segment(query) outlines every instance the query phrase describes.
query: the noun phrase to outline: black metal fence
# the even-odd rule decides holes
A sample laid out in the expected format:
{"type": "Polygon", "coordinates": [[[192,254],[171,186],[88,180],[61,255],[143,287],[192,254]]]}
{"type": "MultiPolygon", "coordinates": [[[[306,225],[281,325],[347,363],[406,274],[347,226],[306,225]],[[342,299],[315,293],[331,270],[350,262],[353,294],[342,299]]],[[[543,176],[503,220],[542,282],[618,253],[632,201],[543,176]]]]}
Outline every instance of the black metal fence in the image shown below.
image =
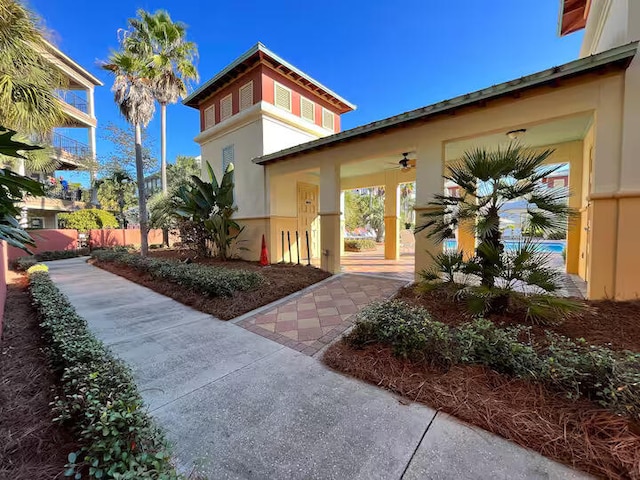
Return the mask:
{"type": "Polygon", "coordinates": [[[282,260],[280,263],[298,264],[299,265],[304,263],[305,259],[301,257],[301,252],[300,243],[303,239],[305,243],[306,249],[306,265],[311,265],[311,253],[309,233],[308,231],[304,231],[304,238],[301,238],[300,234],[297,230],[292,232],[283,230],[281,233],[281,242],[282,260]],[[284,254],[289,251],[289,262],[285,261],[286,256],[284,254]],[[292,248],[292,239],[294,243],[293,247],[295,250],[295,257],[296,261],[294,263],[294,251],[292,248]],[[285,249],[285,236],[286,240],[287,249],[285,249]]]}

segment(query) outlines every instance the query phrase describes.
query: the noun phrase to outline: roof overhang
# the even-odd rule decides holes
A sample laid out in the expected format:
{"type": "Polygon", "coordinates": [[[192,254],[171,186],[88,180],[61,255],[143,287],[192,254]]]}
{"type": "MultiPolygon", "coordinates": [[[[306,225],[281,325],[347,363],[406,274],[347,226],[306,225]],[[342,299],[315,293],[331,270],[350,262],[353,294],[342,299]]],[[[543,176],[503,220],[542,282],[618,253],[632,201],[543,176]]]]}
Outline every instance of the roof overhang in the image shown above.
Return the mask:
{"type": "Polygon", "coordinates": [[[584,28],[586,24],[587,19],[591,3],[591,0],[560,0],[560,4],[558,24],[558,32],[559,36],[564,36],[584,28]]]}
{"type": "Polygon", "coordinates": [[[56,59],[69,67],[87,81],[91,83],[96,86],[103,86],[103,82],[93,75],[51,43],[45,40],[44,42],[47,49],[56,59]]]}
{"type": "Polygon", "coordinates": [[[266,65],[321,97],[335,107],[341,114],[353,110],[357,107],[352,104],[311,77],[284,60],[268,49],[262,43],[258,43],[230,64],[184,99],[183,104],[197,109],[200,103],[243,73],[260,64],[266,65]]]}
{"type": "Polygon", "coordinates": [[[437,103],[325,137],[253,159],[254,163],[265,165],[273,162],[280,161],[312,151],[329,148],[344,142],[351,141],[420,123],[425,123],[444,115],[451,115],[464,108],[475,106],[484,107],[490,101],[507,97],[516,99],[523,93],[530,90],[547,86],[557,87],[564,80],[593,74],[626,69],[635,55],[638,47],[638,41],[536,73],[437,103]]]}

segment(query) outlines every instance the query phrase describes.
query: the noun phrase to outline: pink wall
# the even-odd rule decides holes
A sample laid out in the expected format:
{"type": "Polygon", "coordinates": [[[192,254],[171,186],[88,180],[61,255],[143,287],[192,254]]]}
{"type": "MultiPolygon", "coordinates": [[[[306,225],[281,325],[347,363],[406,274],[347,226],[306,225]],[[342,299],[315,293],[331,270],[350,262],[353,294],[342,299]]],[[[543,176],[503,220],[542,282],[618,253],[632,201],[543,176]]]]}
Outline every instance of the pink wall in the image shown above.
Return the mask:
{"type": "Polygon", "coordinates": [[[8,267],[8,254],[7,256],[8,245],[4,241],[0,241],[0,338],[2,333],[3,320],[5,307],[7,289],[8,267]]]}
{"type": "MultiPolygon", "coordinates": [[[[31,247],[30,250],[34,253],[49,251],[72,250],[77,249],[77,244],[78,234],[77,230],[65,229],[43,229],[41,230],[30,230],[29,233],[36,243],[36,247],[31,247]]],[[[8,258],[10,262],[16,258],[29,255],[24,251],[14,247],[8,246],[8,258]]]]}
{"type": "MultiPolygon", "coordinates": [[[[139,229],[108,229],[106,230],[90,230],[89,237],[90,247],[93,248],[133,245],[141,245],[141,234],[139,229]]],[[[154,229],[149,231],[148,238],[149,245],[163,243],[162,229],[154,229]]]]}

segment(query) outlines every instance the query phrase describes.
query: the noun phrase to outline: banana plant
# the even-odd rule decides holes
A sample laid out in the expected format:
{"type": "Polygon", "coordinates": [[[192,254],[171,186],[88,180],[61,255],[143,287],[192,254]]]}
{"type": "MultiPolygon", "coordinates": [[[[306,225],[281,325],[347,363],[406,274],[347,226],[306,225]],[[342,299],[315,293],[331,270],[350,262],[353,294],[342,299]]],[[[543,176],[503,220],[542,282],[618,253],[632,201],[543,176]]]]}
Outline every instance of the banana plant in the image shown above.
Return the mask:
{"type": "Polygon", "coordinates": [[[177,191],[175,214],[195,224],[202,224],[208,235],[210,241],[214,244],[218,258],[224,260],[228,259],[231,246],[244,229],[231,218],[236,209],[233,198],[234,182],[234,164],[229,164],[224,173],[219,184],[211,166],[207,161],[207,168],[210,179],[209,183],[196,176],[192,176],[191,185],[183,186],[177,191]]]}

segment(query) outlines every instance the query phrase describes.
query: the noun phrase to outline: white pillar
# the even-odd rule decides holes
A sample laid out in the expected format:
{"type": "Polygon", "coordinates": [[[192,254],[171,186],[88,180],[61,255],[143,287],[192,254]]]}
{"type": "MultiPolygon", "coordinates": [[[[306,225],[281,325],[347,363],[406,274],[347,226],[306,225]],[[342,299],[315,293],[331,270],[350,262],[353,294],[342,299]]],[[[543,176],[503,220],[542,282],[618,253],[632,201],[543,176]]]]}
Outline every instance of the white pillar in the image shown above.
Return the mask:
{"type": "Polygon", "coordinates": [[[341,213],[340,208],[340,166],[334,164],[329,160],[321,164],[320,171],[320,211],[319,213],[321,221],[321,268],[332,273],[338,273],[340,270],[340,217],[341,213]]]}
{"type": "MultiPolygon", "coordinates": [[[[95,182],[97,178],[97,167],[96,138],[96,127],[89,127],[89,142],[90,154],[94,165],[92,166],[90,171],[91,193],[91,205],[98,206],[97,194],[97,190],[94,186],[95,182]]],[[[93,98],[91,98],[90,105],[93,105],[93,98]]],[[[90,90],[92,94],[94,90],[90,90]]]]}
{"type": "Polygon", "coordinates": [[[398,170],[394,169],[385,171],[385,187],[384,210],[385,238],[385,259],[392,260],[397,260],[400,254],[399,229],[399,195],[398,170]]]}
{"type": "Polygon", "coordinates": [[[340,191],[340,213],[341,211],[340,218],[340,255],[343,256],[344,254],[344,237],[346,220],[345,217],[345,191],[340,191]]]}
{"type": "MultiPolygon", "coordinates": [[[[416,169],[416,226],[420,226],[425,221],[421,214],[434,209],[427,204],[433,200],[435,194],[442,194],[444,187],[444,181],[442,176],[444,172],[444,162],[442,144],[439,140],[421,143],[417,148],[416,169]]],[[[416,273],[431,266],[433,262],[429,254],[436,255],[442,251],[442,246],[427,237],[427,231],[416,233],[415,244],[415,269],[416,273]]]]}

